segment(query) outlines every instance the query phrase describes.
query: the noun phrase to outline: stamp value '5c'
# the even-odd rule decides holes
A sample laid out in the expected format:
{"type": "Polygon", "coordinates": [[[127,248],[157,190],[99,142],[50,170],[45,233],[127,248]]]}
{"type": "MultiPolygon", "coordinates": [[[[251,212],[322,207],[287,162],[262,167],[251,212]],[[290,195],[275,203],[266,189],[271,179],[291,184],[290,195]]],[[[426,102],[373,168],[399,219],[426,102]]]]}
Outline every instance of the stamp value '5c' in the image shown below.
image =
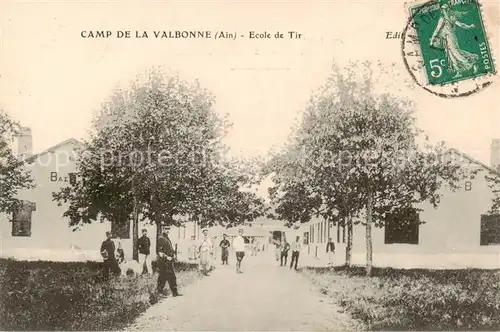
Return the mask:
{"type": "Polygon", "coordinates": [[[482,19],[480,6],[477,0],[440,0],[410,7],[410,14],[413,18],[428,81],[429,85],[441,85],[474,78],[488,74],[494,74],[495,70],[490,48],[482,19]]]}

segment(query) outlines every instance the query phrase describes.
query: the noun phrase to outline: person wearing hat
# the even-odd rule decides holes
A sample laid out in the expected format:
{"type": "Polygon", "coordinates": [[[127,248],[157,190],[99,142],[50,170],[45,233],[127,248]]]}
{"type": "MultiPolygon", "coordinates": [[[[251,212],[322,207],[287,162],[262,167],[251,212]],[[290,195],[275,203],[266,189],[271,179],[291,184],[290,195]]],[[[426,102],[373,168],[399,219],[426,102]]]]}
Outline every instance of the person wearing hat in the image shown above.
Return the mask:
{"type": "Polygon", "coordinates": [[[142,269],[144,269],[144,265],[146,267],[147,273],[151,274],[153,273],[151,263],[150,252],[151,242],[148,236],[147,235],[147,229],[143,228],[145,229],[142,229],[142,236],[138,239],[137,243],[139,263],[142,269]]]}
{"type": "Polygon", "coordinates": [[[203,229],[202,234],[203,232],[203,238],[201,243],[198,248],[199,255],[200,259],[200,268],[203,274],[208,275],[208,274],[211,269],[211,265],[213,249],[213,244],[209,237],[208,236],[208,229],[203,229]]]}
{"type": "Polygon", "coordinates": [[[164,288],[167,281],[171,291],[174,297],[182,295],[178,293],[177,286],[176,277],[174,269],[174,260],[175,252],[171,241],[168,236],[170,228],[171,227],[163,225],[162,230],[162,235],[158,239],[157,248],[157,252],[158,258],[157,260],[159,272],[157,288],[158,293],[162,295],[166,295],[164,288]]]}
{"type": "Polygon", "coordinates": [[[110,270],[114,275],[120,275],[121,271],[115,254],[115,245],[111,238],[112,236],[111,232],[107,230],[106,235],[106,240],[103,241],[101,245],[100,252],[103,259],[103,275],[105,279],[109,279],[109,274],[110,270]]]}
{"type": "Polygon", "coordinates": [[[227,238],[227,234],[223,234],[223,240],[221,241],[219,246],[222,248],[221,258],[222,260],[222,265],[228,265],[228,260],[229,252],[230,242],[227,238]]]}

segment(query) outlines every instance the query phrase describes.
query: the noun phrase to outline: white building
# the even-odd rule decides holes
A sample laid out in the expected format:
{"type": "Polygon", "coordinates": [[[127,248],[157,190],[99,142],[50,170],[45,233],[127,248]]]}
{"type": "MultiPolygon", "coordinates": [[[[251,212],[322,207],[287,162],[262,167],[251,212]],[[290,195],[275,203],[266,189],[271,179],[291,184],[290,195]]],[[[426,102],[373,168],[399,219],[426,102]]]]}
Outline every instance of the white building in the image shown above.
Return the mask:
{"type": "MultiPolygon", "coordinates": [[[[101,243],[105,238],[105,232],[112,229],[109,222],[88,224],[74,231],[69,226],[69,219],[62,216],[67,207],[59,205],[52,200],[52,193],[57,192],[63,187],[68,186],[73,179],[76,169],[75,161],[84,147],[80,142],[74,139],[69,139],[35,155],[31,154],[33,143],[30,129],[24,127],[14,149],[18,155],[26,160],[25,167],[30,171],[36,187],[33,189],[20,191],[17,197],[25,202],[25,212],[15,216],[11,215],[0,214],[0,231],[1,235],[0,250],[0,257],[10,257],[18,259],[35,259],[64,261],[85,260],[101,260],[99,253],[101,243]]],[[[180,259],[187,257],[187,243],[193,236],[200,237],[200,229],[195,223],[189,222],[183,227],[174,227],[169,234],[174,245],[178,246],[178,255],[180,259]]],[[[114,241],[121,241],[127,258],[131,260],[132,252],[131,226],[127,234],[121,234],[122,238],[114,241]]],[[[153,252],[156,245],[156,225],[140,225],[139,233],[142,228],[146,228],[151,239],[153,252]]]]}
{"type": "MultiPolygon", "coordinates": [[[[389,227],[379,228],[372,227],[373,265],[383,267],[420,268],[464,268],[468,267],[485,268],[500,268],[500,217],[487,215],[492,203],[493,194],[484,176],[488,174],[500,174],[495,172],[500,162],[500,140],[493,140],[491,148],[491,167],[487,166],[460,152],[452,150],[466,168],[479,170],[478,174],[463,181],[461,190],[454,192],[443,188],[439,206],[435,208],[430,204],[426,203],[419,206],[423,209],[418,216],[424,224],[416,224],[402,233],[389,227]]],[[[307,255],[311,264],[321,266],[327,263],[326,246],[329,236],[336,243],[335,264],[341,265],[345,263],[345,247],[347,239],[346,229],[338,226],[329,225],[323,220],[317,219],[301,226],[299,233],[306,244],[301,255],[307,255]]],[[[356,265],[364,265],[366,261],[365,227],[361,224],[354,226],[353,235],[352,263],[356,265]]]]}

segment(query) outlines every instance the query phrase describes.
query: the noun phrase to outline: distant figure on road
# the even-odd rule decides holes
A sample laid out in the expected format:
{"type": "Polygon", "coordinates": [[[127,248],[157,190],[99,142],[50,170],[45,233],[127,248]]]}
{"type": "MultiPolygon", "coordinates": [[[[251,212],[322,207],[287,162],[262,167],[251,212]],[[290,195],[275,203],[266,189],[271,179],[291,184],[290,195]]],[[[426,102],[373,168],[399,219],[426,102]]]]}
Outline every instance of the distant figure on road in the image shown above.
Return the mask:
{"type": "Polygon", "coordinates": [[[189,260],[197,260],[197,245],[195,240],[196,238],[195,236],[191,236],[191,244],[189,247],[188,252],[189,260]]]}
{"type": "Polygon", "coordinates": [[[258,247],[256,246],[258,246],[257,241],[255,238],[252,238],[251,243],[251,255],[253,256],[257,256],[257,251],[258,247]]]}
{"type": "Polygon", "coordinates": [[[328,255],[328,266],[333,265],[334,256],[335,252],[335,245],[331,238],[329,238],[329,240],[327,243],[326,248],[326,252],[328,255]]]}
{"type": "Polygon", "coordinates": [[[166,226],[163,226],[162,235],[159,237],[157,246],[158,260],[157,259],[159,272],[157,289],[158,293],[162,295],[166,295],[164,288],[167,281],[174,297],[181,296],[178,292],[177,287],[176,277],[174,269],[174,263],[175,251],[172,245],[171,241],[168,236],[170,227],[166,226]]]}
{"type": "Polygon", "coordinates": [[[236,254],[236,272],[239,273],[243,273],[243,271],[241,267],[242,265],[242,261],[244,257],[245,253],[245,242],[243,236],[243,229],[239,229],[238,234],[233,240],[232,244],[236,254]]]}
{"type": "Polygon", "coordinates": [[[291,259],[290,270],[294,265],[295,270],[297,270],[298,261],[300,252],[302,248],[300,241],[300,237],[298,236],[296,236],[296,238],[295,243],[294,241],[291,246],[292,254],[291,259]]]}
{"type": "Polygon", "coordinates": [[[227,241],[227,235],[225,234],[223,234],[223,240],[221,241],[219,246],[222,248],[221,257],[223,266],[224,265],[228,265],[228,260],[230,243],[228,239],[227,241]]]}
{"type": "Polygon", "coordinates": [[[115,250],[115,245],[111,238],[111,232],[107,231],[106,234],[107,239],[102,242],[100,250],[101,255],[103,258],[104,267],[103,274],[105,279],[109,279],[109,273],[110,271],[116,276],[120,275],[120,269],[118,263],[116,259],[115,250]]]}
{"type": "Polygon", "coordinates": [[[280,249],[281,251],[281,266],[286,266],[287,264],[288,253],[290,249],[290,244],[285,240],[287,239],[283,239],[281,243],[280,249]]]}
{"type": "Polygon", "coordinates": [[[201,271],[204,275],[208,275],[209,271],[211,271],[212,266],[213,254],[213,246],[212,242],[208,236],[208,231],[209,230],[205,229],[201,232],[203,232],[203,238],[201,243],[198,248],[200,260],[200,267],[201,271]]]}
{"type": "Polygon", "coordinates": [[[280,243],[278,241],[274,241],[275,249],[276,261],[279,261],[280,259],[280,254],[281,252],[280,247],[280,243]]]}
{"type": "Polygon", "coordinates": [[[116,256],[118,264],[120,265],[125,261],[125,257],[124,250],[123,250],[121,242],[119,240],[118,245],[118,247],[116,251],[116,256]]]}
{"type": "Polygon", "coordinates": [[[137,243],[139,256],[139,264],[143,270],[145,265],[146,267],[146,273],[152,274],[153,272],[152,270],[150,252],[151,242],[148,236],[147,235],[147,229],[142,229],[142,236],[139,238],[137,243]]]}

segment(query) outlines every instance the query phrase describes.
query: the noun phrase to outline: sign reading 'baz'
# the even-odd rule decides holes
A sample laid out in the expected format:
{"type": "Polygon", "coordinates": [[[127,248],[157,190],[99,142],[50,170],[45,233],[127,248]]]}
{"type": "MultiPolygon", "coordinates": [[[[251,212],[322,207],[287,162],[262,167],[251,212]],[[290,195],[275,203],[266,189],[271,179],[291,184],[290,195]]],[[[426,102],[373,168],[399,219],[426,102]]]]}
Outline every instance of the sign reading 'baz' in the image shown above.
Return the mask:
{"type": "Polygon", "coordinates": [[[72,184],[76,182],[76,174],[74,173],[70,173],[64,176],[62,176],[56,172],[51,172],[50,175],[50,181],[53,182],[68,182],[72,184]]]}

